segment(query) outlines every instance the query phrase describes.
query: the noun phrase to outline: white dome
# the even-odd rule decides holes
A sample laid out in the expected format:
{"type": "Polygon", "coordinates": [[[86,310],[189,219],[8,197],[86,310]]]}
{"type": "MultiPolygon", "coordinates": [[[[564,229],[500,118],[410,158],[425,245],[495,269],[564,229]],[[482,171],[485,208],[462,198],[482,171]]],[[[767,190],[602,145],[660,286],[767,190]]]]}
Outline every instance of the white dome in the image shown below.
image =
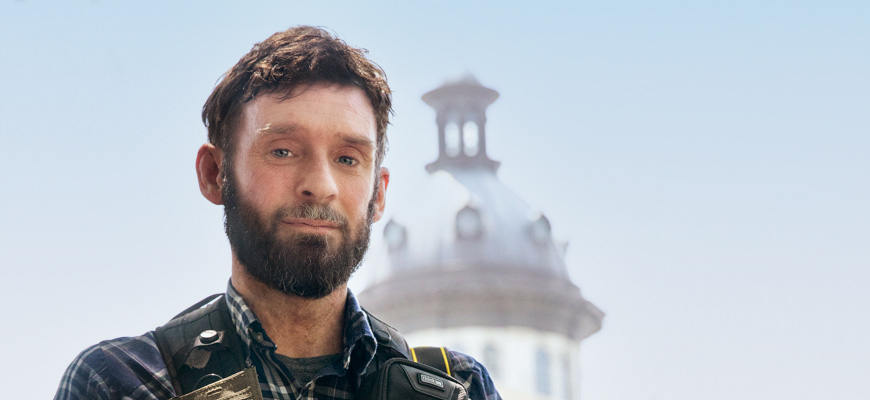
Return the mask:
{"type": "Polygon", "coordinates": [[[566,276],[566,269],[562,256],[562,246],[556,244],[550,233],[550,224],[546,217],[535,211],[500,181],[493,170],[471,167],[435,171],[421,186],[421,202],[412,215],[396,215],[384,226],[384,235],[390,257],[390,273],[397,274],[422,269],[457,269],[480,268],[531,269],[550,275],[566,276]]]}

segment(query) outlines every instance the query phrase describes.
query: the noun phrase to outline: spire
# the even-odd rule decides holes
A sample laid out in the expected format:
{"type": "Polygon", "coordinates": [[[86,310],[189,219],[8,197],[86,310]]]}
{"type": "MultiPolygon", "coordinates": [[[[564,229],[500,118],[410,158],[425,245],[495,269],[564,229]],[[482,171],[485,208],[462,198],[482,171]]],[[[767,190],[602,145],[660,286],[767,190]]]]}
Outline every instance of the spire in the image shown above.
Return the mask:
{"type": "Polygon", "coordinates": [[[500,163],[489,158],[486,152],[486,108],[500,96],[497,91],[483,86],[470,74],[457,81],[449,82],[423,95],[422,100],[435,109],[438,129],[439,158],[425,167],[430,173],[439,170],[483,168],[495,172],[500,163]]]}

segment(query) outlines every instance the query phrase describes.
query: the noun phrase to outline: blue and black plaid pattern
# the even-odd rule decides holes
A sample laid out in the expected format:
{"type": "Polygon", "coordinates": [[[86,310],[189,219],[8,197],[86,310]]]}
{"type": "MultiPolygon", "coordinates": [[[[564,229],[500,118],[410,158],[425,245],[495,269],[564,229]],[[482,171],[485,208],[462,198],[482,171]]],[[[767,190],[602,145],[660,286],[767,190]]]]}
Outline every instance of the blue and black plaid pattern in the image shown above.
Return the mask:
{"type": "MultiPolygon", "coordinates": [[[[233,287],[228,285],[226,299],[233,323],[246,348],[247,362],[256,368],[262,393],[264,399],[289,399],[304,400],[327,399],[352,399],[357,383],[352,377],[360,376],[373,359],[379,348],[365,313],[349,290],[346,304],[343,361],[343,368],[324,368],[310,383],[296,382],[285,365],[275,358],[275,346],[253,313],[233,287]]],[[[93,399],[124,399],[139,400],[170,399],[175,395],[167,370],[156,344],[153,331],[137,337],[124,337],[101,342],[83,351],[70,365],[62,378],[54,400],[93,399]]],[[[496,400],[500,398],[485,368],[470,356],[452,351],[447,354],[451,359],[453,376],[464,383],[472,400],[496,400]]]]}

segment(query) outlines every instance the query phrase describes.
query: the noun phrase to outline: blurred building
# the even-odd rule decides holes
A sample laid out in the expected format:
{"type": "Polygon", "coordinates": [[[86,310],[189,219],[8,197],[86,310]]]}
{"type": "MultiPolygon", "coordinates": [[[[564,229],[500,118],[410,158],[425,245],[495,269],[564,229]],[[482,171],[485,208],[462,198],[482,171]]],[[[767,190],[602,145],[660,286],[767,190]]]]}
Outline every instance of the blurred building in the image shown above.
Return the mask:
{"type": "Polygon", "coordinates": [[[531,208],[498,179],[497,172],[500,163],[488,157],[486,149],[486,108],[499,97],[497,92],[481,85],[472,77],[448,83],[423,95],[423,100],[436,110],[439,158],[425,167],[431,174],[427,195],[435,198],[436,210],[420,210],[420,215],[397,216],[385,225],[384,234],[390,258],[390,268],[360,294],[362,305],[403,332],[412,346],[446,346],[470,354],[484,362],[505,399],[579,399],[579,354],[581,341],[600,329],[604,313],[582,297],[579,288],[569,280],[564,259],[564,245],[552,239],[550,220],[531,208]]]}

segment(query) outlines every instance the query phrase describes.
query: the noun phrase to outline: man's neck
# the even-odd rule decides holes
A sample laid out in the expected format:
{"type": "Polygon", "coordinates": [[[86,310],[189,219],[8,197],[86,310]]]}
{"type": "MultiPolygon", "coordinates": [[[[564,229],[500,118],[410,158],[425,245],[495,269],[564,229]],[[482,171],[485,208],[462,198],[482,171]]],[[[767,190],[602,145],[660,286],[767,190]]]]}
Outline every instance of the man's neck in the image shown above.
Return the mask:
{"type": "Polygon", "coordinates": [[[344,313],[347,293],[346,284],[339,287],[327,296],[317,299],[312,299],[286,294],[274,289],[252,277],[237,260],[233,260],[231,283],[257,317],[266,332],[277,347],[277,353],[293,358],[306,358],[341,353],[343,346],[344,313]]]}

